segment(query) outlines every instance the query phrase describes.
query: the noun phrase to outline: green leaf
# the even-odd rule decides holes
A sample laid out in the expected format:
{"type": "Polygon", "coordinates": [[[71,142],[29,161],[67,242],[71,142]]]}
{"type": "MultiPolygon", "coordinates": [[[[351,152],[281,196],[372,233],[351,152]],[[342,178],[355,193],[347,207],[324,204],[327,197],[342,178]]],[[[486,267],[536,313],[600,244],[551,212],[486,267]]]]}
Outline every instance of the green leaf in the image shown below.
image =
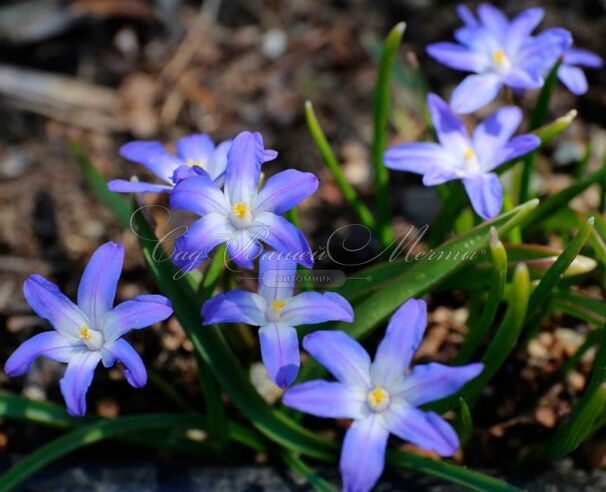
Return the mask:
{"type": "Polygon", "coordinates": [[[459,400],[459,417],[458,421],[460,422],[459,435],[460,435],[461,447],[462,447],[471,439],[473,432],[473,422],[470,410],[464,398],[460,397],[459,400]]]}
{"type": "Polygon", "coordinates": [[[544,199],[538,207],[534,211],[527,215],[520,225],[523,229],[535,225],[548,218],[564,207],[573,199],[585,191],[590,186],[598,182],[606,176],[606,166],[603,166],[601,169],[590,175],[575,181],[572,185],[564,189],[556,194],[544,199]]]}
{"type": "Polygon", "coordinates": [[[555,459],[567,455],[578,447],[592,432],[594,423],[603,413],[606,407],[606,389],[602,386],[606,378],[606,331],[600,330],[601,338],[600,347],[594,363],[594,368],[590,382],[579,402],[572,411],[570,419],[561,424],[551,438],[546,442],[544,447],[535,453],[532,457],[547,460],[555,459]]]}
{"type": "Polygon", "coordinates": [[[359,339],[369,335],[372,331],[382,323],[404,302],[412,297],[417,297],[422,295],[449,275],[465,265],[477,250],[486,246],[489,241],[489,229],[494,226],[501,235],[506,233],[517,224],[537,205],[538,201],[531,201],[516,208],[490,221],[483,223],[464,234],[446,243],[432,251],[432,257],[428,254],[398,276],[389,284],[389,288],[382,289],[370,295],[356,307],[356,316],[353,323],[346,323],[342,322],[332,325],[336,329],[342,330],[359,339]]]}
{"type": "Polygon", "coordinates": [[[400,22],[391,31],[385,41],[379,65],[373,108],[373,139],[371,147],[371,156],[373,164],[374,174],[375,194],[378,212],[377,229],[380,238],[383,244],[391,243],[392,235],[390,223],[389,198],[389,171],[385,166],[383,160],[387,139],[387,128],[390,110],[390,85],[394,63],[406,25],[404,22],[400,22]]]}
{"type": "MultiPolygon", "coordinates": [[[[514,272],[513,286],[505,315],[501,324],[497,330],[481,360],[484,365],[484,369],[480,375],[463,387],[459,394],[470,407],[474,407],[485,387],[506,360],[509,354],[515,346],[524,324],[529,299],[530,287],[530,279],[527,267],[522,263],[517,266],[514,272]]],[[[427,406],[437,412],[442,413],[454,407],[457,402],[457,395],[453,395],[443,400],[427,406]]]]}
{"type": "Polygon", "coordinates": [[[200,418],[185,415],[176,417],[175,414],[150,414],[125,417],[112,420],[103,420],[77,428],[41,447],[23,459],[7,471],[0,479],[0,490],[6,491],[11,490],[45,466],[61,457],[78,449],[109,438],[115,437],[122,434],[147,431],[156,429],[187,428],[199,428],[200,418]]]}
{"type": "Polygon", "coordinates": [[[291,468],[294,472],[303,477],[312,488],[318,492],[338,492],[338,489],[327,481],[322,478],[311,468],[296,454],[290,451],[282,451],[280,455],[285,464],[291,468]]]}
{"type": "Polygon", "coordinates": [[[530,302],[530,307],[527,314],[527,319],[530,320],[538,313],[554,288],[580,252],[588,237],[593,227],[594,219],[590,218],[580,230],[572,241],[567,246],[559,257],[547,271],[531,295],[530,302]]]}
{"type": "Polygon", "coordinates": [[[508,262],[506,249],[499,239],[496,229],[490,228],[490,248],[493,267],[492,272],[491,286],[486,299],[482,313],[476,320],[471,320],[469,324],[469,330],[464,342],[457,356],[454,361],[454,364],[459,365],[466,364],[470,359],[485,337],[493,323],[499,306],[503,297],[507,280],[508,262]]]}
{"type": "Polygon", "coordinates": [[[606,324],[606,304],[601,300],[587,296],[580,292],[566,291],[558,291],[554,296],[550,304],[551,310],[562,312],[577,318],[601,328],[606,324]]]}
{"type": "Polygon", "coordinates": [[[346,200],[358,217],[363,225],[372,230],[375,230],[375,221],[373,215],[365,204],[361,201],[352,185],[347,181],[339,164],[317,119],[311,101],[305,102],[305,114],[309,130],[316,146],[320,153],[325,163],[346,200]]]}
{"type": "Polygon", "coordinates": [[[441,478],[450,482],[467,488],[471,490],[482,492],[521,492],[521,490],[501,480],[460,467],[444,461],[438,461],[422,457],[412,453],[395,452],[390,450],[387,454],[386,460],[388,464],[414,470],[437,478],[441,478]]]}

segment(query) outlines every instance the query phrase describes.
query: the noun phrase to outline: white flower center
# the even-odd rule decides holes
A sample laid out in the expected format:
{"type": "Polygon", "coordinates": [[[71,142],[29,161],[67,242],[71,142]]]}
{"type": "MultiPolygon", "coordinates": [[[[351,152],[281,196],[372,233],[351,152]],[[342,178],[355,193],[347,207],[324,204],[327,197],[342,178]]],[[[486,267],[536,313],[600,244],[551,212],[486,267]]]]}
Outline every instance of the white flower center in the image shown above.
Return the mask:
{"type": "Polygon", "coordinates": [[[250,209],[248,205],[242,202],[238,202],[232,206],[230,219],[232,223],[235,227],[240,229],[250,226],[252,219],[252,215],[250,209]]]}
{"type": "Polygon", "coordinates": [[[476,173],[482,170],[476,154],[474,150],[470,146],[464,151],[463,158],[463,164],[466,172],[471,173],[476,173]]]}
{"type": "Polygon", "coordinates": [[[98,350],[102,347],[104,342],[103,337],[101,333],[88,327],[83,325],[79,329],[79,337],[84,343],[88,349],[94,351],[98,350]]]}
{"type": "Polygon", "coordinates": [[[389,394],[381,385],[377,385],[367,394],[366,401],[370,409],[375,412],[381,412],[388,408],[390,402],[390,398],[389,394]]]}
{"type": "Polygon", "coordinates": [[[509,71],[511,67],[511,62],[503,50],[498,49],[492,53],[492,60],[495,71],[500,74],[503,74],[509,71]]]}
{"type": "Polygon", "coordinates": [[[282,310],[287,304],[286,300],[278,299],[274,299],[267,311],[267,316],[269,320],[275,322],[280,320],[282,310]]]}

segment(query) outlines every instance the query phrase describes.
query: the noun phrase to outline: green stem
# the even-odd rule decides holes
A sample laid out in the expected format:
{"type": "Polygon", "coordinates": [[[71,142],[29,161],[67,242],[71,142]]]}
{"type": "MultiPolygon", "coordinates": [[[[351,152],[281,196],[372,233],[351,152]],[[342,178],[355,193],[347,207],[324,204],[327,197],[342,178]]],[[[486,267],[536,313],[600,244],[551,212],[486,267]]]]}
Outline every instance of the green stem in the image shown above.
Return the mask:
{"type": "Polygon", "coordinates": [[[394,27],[386,38],[380,60],[374,100],[373,115],[373,123],[374,135],[371,148],[371,153],[374,170],[375,191],[378,213],[377,227],[380,239],[384,245],[391,243],[393,235],[390,223],[389,198],[389,171],[385,166],[383,160],[387,139],[387,131],[390,109],[390,85],[393,67],[406,25],[403,21],[394,27]]]}
{"type": "Polygon", "coordinates": [[[352,185],[347,181],[339,164],[322,129],[314,112],[311,101],[305,102],[305,114],[309,130],[316,145],[325,163],[346,200],[358,217],[362,224],[372,230],[375,230],[375,221],[373,215],[365,204],[361,201],[352,185]]]}

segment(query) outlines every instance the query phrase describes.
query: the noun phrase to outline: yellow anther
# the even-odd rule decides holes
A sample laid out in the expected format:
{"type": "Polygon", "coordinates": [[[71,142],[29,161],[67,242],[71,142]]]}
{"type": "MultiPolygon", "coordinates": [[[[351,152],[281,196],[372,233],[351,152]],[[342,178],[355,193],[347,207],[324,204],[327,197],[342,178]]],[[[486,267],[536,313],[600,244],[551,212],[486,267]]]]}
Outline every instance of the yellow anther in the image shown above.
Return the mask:
{"type": "Polygon", "coordinates": [[[91,339],[92,335],[90,330],[89,328],[85,326],[82,326],[79,328],[80,338],[84,340],[88,340],[91,339]]]}
{"type": "Polygon", "coordinates": [[[375,388],[370,391],[367,395],[367,402],[370,407],[373,411],[381,411],[387,408],[390,402],[389,393],[383,389],[379,384],[375,388]]]}
{"type": "Polygon", "coordinates": [[[193,160],[191,159],[186,161],[187,166],[192,167],[196,166],[202,168],[206,167],[205,166],[205,161],[201,160],[193,160]]]}
{"type": "Polygon", "coordinates": [[[285,307],[286,303],[286,301],[279,299],[275,299],[272,303],[272,311],[276,313],[278,313],[285,307]]]}
{"type": "Polygon", "coordinates": [[[470,147],[464,151],[464,159],[467,160],[471,160],[475,158],[476,156],[475,151],[470,147]]]}
{"type": "Polygon", "coordinates": [[[501,65],[505,63],[507,61],[507,57],[503,50],[499,49],[498,48],[492,55],[493,62],[497,65],[501,65]]]}
{"type": "Polygon", "coordinates": [[[241,218],[245,218],[249,213],[249,207],[245,204],[241,202],[240,202],[233,205],[232,210],[233,213],[236,217],[241,218]]]}

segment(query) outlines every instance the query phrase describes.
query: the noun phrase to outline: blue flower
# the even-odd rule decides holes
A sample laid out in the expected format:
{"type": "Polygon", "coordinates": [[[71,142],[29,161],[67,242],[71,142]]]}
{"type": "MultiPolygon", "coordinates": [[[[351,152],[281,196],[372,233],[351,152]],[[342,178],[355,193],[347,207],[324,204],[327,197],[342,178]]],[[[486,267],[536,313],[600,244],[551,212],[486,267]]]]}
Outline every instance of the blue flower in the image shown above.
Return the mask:
{"type": "Polygon", "coordinates": [[[384,162],[388,168],[422,174],[424,186],[432,186],[456,179],[462,180],[474,210],[484,219],[491,219],[500,212],[503,200],[501,183],[494,169],[505,162],[530,152],[540,144],[540,139],[534,135],[524,134],[511,138],[523,118],[521,110],[514,106],[505,106],[495,112],[479,124],[470,138],[461,119],[454,114],[446,103],[437,95],[429,93],[428,104],[439,143],[417,142],[397,145],[385,151],[384,162]]]}
{"type": "MultiPolygon", "coordinates": [[[[170,191],[177,182],[188,177],[200,174],[207,175],[220,186],[223,184],[228,152],[232,144],[232,140],[225,141],[216,146],[208,134],[194,134],[181,138],[176,143],[176,155],[169,153],[161,143],[156,141],[133,141],[121,147],[120,155],[126,159],[143,165],[165,183],[159,184],[121,180],[113,180],[108,183],[109,190],[117,192],[148,192],[157,193],[170,191]]],[[[268,149],[264,155],[264,161],[274,160],[277,156],[277,152],[268,149]]]]}
{"type": "Polygon", "coordinates": [[[588,88],[587,80],[583,71],[580,67],[599,68],[603,67],[603,60],[598,55],[587,50],[572,47],[563,52],[562,61],[557,73],[559,79],[570,91],[576,95],[584,94],[588,88]]]}
{"type": "Polygon", "coordinates": [[[170,195],[170,204],[172,208],[189,210],[202,216],[176,242],[173,260],[177,266],[189,270],[203,261],[215,247],[222,243],[227,243],[228,256],[241,268],[252,269],[254,260],[261,253],[261,241],[308,267],[313,266],[313,257],[308,243],[301,231],[280,215],[292,208],[317,189],[319,180],[312,174],[290,169],[279,173],[269,178],[261,190],[258,190],[262,162],[267,158],[260,133],[242,132],[235,138],[228,154],[225,175],[225,190],[221,191],[218,185],[207,175],[198,175],[179,181],[170,195]]]}
{"type": "Polygon", "coordinates": [[[31,308],[41,317],[49,321],[55,330],[41,333],[22,343],[5,363],[5,371],[10,377],[25,374],[34,360],[41,356],[68,364],[64,376],[59,383],[70,415],[83,416],[86,412],[86,393],[92,381],[96,366],[102,360],[104,367],[112,367],[116,361],[121,361],[126,379],[133,387],[140,388],[146,384],[147,374],[143,361],[131,345],[121,337],[132,329],[140,329],[168,318],[173,313],[169,299],[159,295],[141,295],[113,307],[116,290],[123,263],[124,250],[121,245],[110,242],[99,247],[89,261],[79,284],[77,306],[62,293],[57,286],[39,275],[32,275],[24,282],[24,296],[31,308]]]}
{"type": "Polygon", "coordinates": [[[543,18],[544,13],[541,8],[531,8],[522,12],[511,21],[498,9],[488,4],[481,4],[478,8],[478,19],[466,6],[459,6],[458,12],[465,26],[455,31],[455,37],[459,44],[448,42],[433,43],[427,47],[428,54],[438,61],[454,69],[474,73],[466,77],[453,92],[450,105],[456,113],[470,113],[486,105],[496,97],[503,85],[518,89],[530,89],[542,87],[544,80],[542,74],[552,68],[565,49],[571,45],[572,38],[569,32],[560,28],[550,28],[536,36],[530,35],[543,18]]]}
{"type": "Polygon", "coordinates": [[[298,336],[295,326],[306,324],[314,324],[336,320],[349,322],[353,321],[353,312],[349,303],[342,297],[335,293],[304,292],[293,296],[296,273],[296,261],[279,259],[276,252],[267,252],[261,256],[259,264],[259,288],[258,293],[235,290],[216,296],[205,303],[202,309],[202,315],[205,325],[220,323],[243,323],[260,327],[259,333],[262,358],[269,375],[276,385],[283,388],[291,384],[297,376],[300,363],[298,336]]]}
{"type": "Polygon", "coordinates": [[[379,345],[373,362],[360,344],[342,331],[319,331],[306,336],[303,341],[303,347],[335,377],[338,381],[313,380],[290,388],[283,396],[283,404],[318,417],[345,419],[354,419],[346,434],[341,452],[340,467],[344,490],[350,492],[365,492],[371,489],[382,474],[387,441],[390,433],[421,447],[445,456],[452,456],[459,447],[459,439],[453,428],[436,413],[423,411],[417,408],[426,403],[444,398],[456,392],[466,383],[481,373],[483,365],[478,363],[457,367],[450,367],[436,363],[415,366],[407,376],[406,371],[421,341],[426,325],[426,304],[422,301],[411,299],[398,309],[390,320],[385,336],[379,345]]]}

